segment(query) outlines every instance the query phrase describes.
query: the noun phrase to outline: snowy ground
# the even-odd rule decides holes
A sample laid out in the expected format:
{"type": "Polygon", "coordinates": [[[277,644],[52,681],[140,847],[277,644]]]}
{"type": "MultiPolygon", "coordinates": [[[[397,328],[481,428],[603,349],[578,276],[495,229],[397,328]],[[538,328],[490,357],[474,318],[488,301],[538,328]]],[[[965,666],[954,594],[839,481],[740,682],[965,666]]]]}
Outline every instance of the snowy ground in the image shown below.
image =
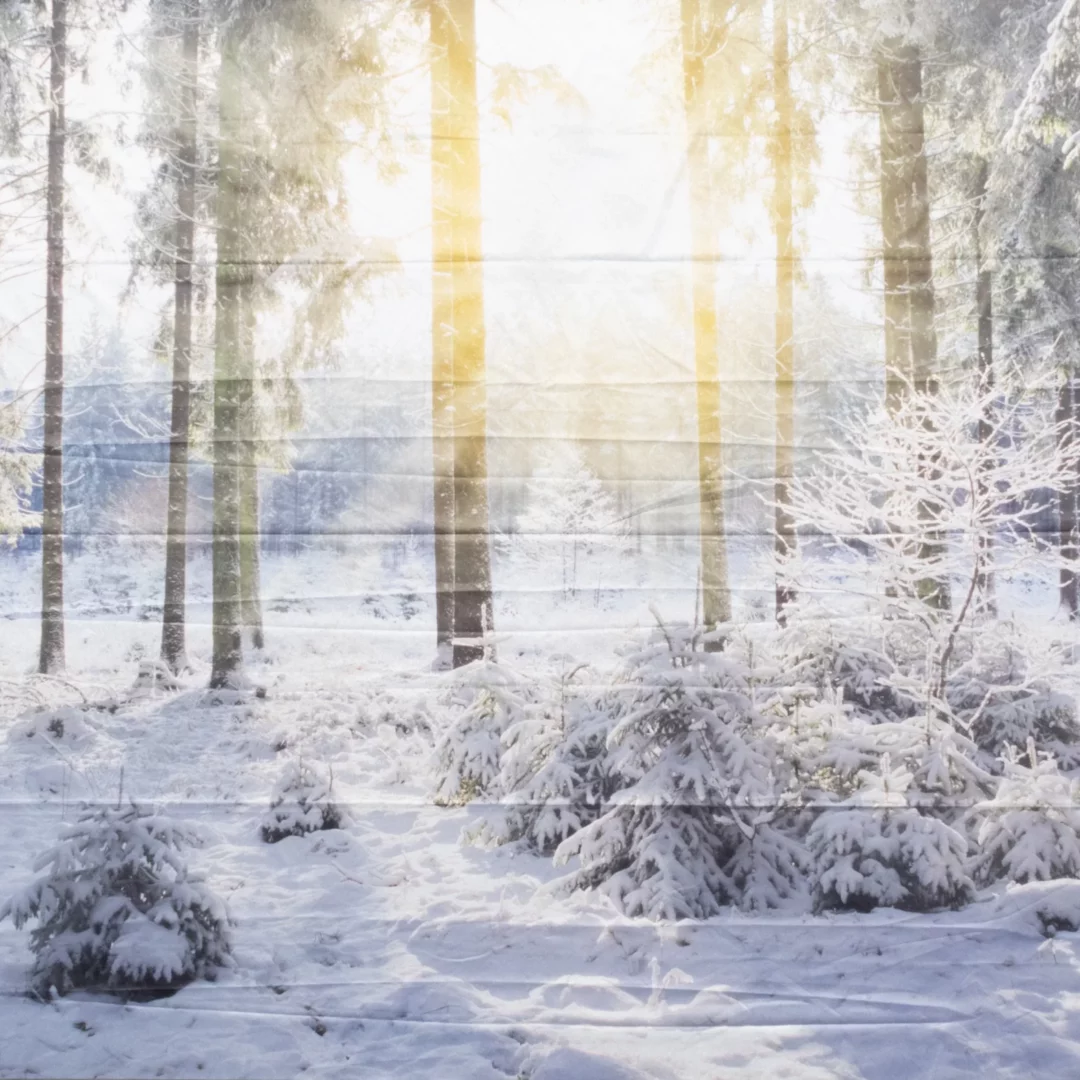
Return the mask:
{"type": "MultiPolygon", "coordinates": [[[[329,555],[267,560],[264,578],[269,651],[252,672],[269,693],[244,703],[218,702],[205,691],[206,625],[194,627],[190,689],[149,698],[129,694],[140,657],[157,652],[155,553],[131,549],[73,559],[69,571],[69,685],[27,678],[36,647],[36,562],[0,559],[0,767],[0,892],[6,895],[31,879],[32,862],[83,798],[114,799],[123,776],[124,793],[166,805],[174,815],[202,823],[209,840],[191,859],[228,900],[235,922],[235,970],[152,1004],[126,1004],[75,995],[54,1005],[37,1004],[23,995],[30,958],[26,933],[0,923],[0,1076],[280,1078],[318,1076],[623,1080],[628,1077],[1080,1077],[1080,936],[1043,937],[1034,910],[1047,890],[1029,887],[987,897],[962,912],[938,915],[741,916],[667,927],[620,917],[595,896],[563,897],[544,887],[557,873],[546,860],[461,844],[480,811],[430,806],[424,774],[428,742],[413,727],[437,691],[423,561],[415,551],[390,565],[375,550],[329,555]],[[336,794],[349,801],[355,819],[350,828],[264,845],[257,827],[285,758],[298,755],[332,765],[336,794]],[[120,700],[117,711],[88,710],[85,730],[27,736],[14,720],[36,695],[57,702],[120,700]]],[[[688,616],[678,551],[627,567],[616,587],[543,612],[525,592],[503,601],[504,654],[527,667],[562,651],[601,658],[615,640],[612,624],[647,620],[650,600],[669,616],[688,616]]],[[[194,560],[193,596],[207,597],[208,568],[194,560]]]]}

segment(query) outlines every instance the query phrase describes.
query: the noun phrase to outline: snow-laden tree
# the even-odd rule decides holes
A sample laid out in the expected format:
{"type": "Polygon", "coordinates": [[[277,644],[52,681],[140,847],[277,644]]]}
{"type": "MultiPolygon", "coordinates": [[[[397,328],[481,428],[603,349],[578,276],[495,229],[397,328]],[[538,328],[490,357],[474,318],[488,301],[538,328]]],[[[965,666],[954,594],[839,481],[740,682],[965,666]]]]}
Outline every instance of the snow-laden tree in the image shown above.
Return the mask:
{"type": "Polygon", "coordinates": [[[555,687],[506,728],[502,736],[498,789],[506,795],[502,816],[486,825],[485,837],[496,842],[520,841],[528,848],[550,856],[559,844],[599,815],[615,789],[608,768],[607,737],[615,721],[602,688],[599,692],[574,685],[579,676],[590,671],[584,664],[561,673],[555,687]]]}
{"type": "Polygon", "coordinates": [[[269,808],[263,818],[260,830],[261,838],[268,843],[275,843],[289,836],[298,836],[317,831],[341,828],[347,819],[346,811],[332,799],[332,774],[326,778],[307,761],[299,760],[289,763],[275,786],[269,808]]]}
{"type": "Polygon", "coordinates": [[[775,824],[787,801],[788,771],[766,717],[755,703],[754,668],[738,653],[706,651],[699,627],[662,628],[647,644],[630,655],[620,685],[607,701],[613,723],[606,739],[606,768],[614,792],[602,814],[559,845],[554,858],[561,865],[576,857],[579,865],[564,879],[567,888],[600,887],[626,914],[665,919],[708,917],[732,902],[752,907],[773,907],[798,890],[806,862],[800,843],[775,824]]]}
{"type": "Polygon", "coordinates": [[[844,908],[865,911],[881,905],[919,911],[961,905],[973,896],[973,884],[966,871],[967,841],[964,835],[933,814],[924,814],[909,804],[907,793],[914,777],[906,770],[892,765],[888,752],[881,757],[880,770],[862,772],[860,789],[842,803],[823,809],[809,832],[808,841],[814,860],[814,900],[816,910],[844,908]]]}
{"type": "Polygon", "coordinates": [[[11,916],[18,927],[36,918],[30,939],[35,958],[32,974],[34,988],[41,995],[89,989],[141,994],[171,991],[197,978],[210,977],[230,960],[229,920],[224,903],[187,866],[181,849],[200,843],[197,832],[147,808],[133,804],[119,809],[103,807],[86,811],[75,824],[62,829],[58,844],[39,857],[34,869],[45,872],[0,908],[0,918],[11,916]]]}
{"type": "Polygon", "coordinates": [[[989,884],[1002,878],[1021,883],[1080,876],[1080,787],[1077,780],[1063,775],[1052,755],[1038,753],[1032,739],[1026,743],[1026,762],[1016,746],[1007,748],[1004,758],[1004,775],[993,798],[977,805],[972,812],[981,819],[976,838],[978,852],[971,863],[976,880],[989,884]]]}
{"type": "MultiPolygon", "coordinates": [[[[910,387],[900,404],[853,423],[844,448],[837,448],[817,475],[800,477],[793,486],[793,510],[799,529],[815,536],[785,567],[803,600],[802,618],[816,615],[831,645],[810,640],[800,628],[799,661],[818,666],[818,679],[832,678],[844,686],[845,697],[869,720],[921,726],[928,741],[955,730],[957,738],[985,730],[991,755],[1000,749],[983,721],[1006,703],[1043,694],[1053,667],[1043,645],[1017,633],[1006,651],[983,590],[989,568],[1000,577],[1054,565],[1057,557],[1034,539],[1042,495],[1065,487],[1080,460],[1074,448],[1063,456],[1054,426],[1015,377],[990,390],[966,383],[926,392],[910,387]],[[939,588],[952,594],[951,606],[935,605],[928,593],[939,588]],[[994,421],[988,438],[980,437],[979,427],[988,415],[994,421]],[[1018,675],[1018,650],[1028,659],[1018,675]]],[[[1042,726],[1048,735],[1060,736],[1065,701],[1055,698],[1050,709],[1059,719],[1042,726]]]]}
{"type": "Polygon", "coordinates": [[[582,588],[599,588],[599,574],[622,549],[625,529],[619,522],[614,500],[597,475],[589,468],[579,448],[567,443],[557,443],[542,452],[525,487],[525,510],[516,520],[514,534],[502,538],[501,544],[513,571],[532,582],[543,581],[550,596],[564,600],[575,598],[582,588]],[[590,575],[587,579],[582,576],[586,567],[590,575]],[[558,573],[558,584],[553,580],[558,573]]]}
{"type": "Polygon", "coordinates": [[[526,717],[535,706],[535,687],[507,666],[490,659],[472,662],[454,671],[446,704],[452,718],[437,740],[433,755],[434,799],[439,805],[462,805],[475,799],[498,795],[503,733],[526,717]]]}

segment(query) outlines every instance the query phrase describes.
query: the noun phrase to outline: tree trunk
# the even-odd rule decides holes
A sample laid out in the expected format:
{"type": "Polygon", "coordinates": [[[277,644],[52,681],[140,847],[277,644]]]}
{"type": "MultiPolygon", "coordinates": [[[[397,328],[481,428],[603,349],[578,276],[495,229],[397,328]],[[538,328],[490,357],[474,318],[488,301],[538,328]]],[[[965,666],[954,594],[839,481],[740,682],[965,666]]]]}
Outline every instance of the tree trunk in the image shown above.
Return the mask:
{"type": "Polygon", "coordinates": [[[245,133],[238,65],[239,46],[233,30],[223,30],[219,91],[219,154],[217,196],[217,238],[213,436],[213,647],[211,689],[238,685],[242,658],[240,598],[239,491],[240,441],[239,418],[243,299],[251,268],[245,263],[242,239],[243,152],[239,144],[245,133]]]}
{"type": "Polygon", "coordinates": [[[432,229],[432,436],[433,458],[433,527],[435,570],[437,653],[449,663],[454,633],[454,444],[452,435],[453,357],[453,281],[452,277],[453,205],[452,173],[454,151],[449,64],[449,16],[443,3],[433,0],[430,7],[432,229]]]}
{"type": "Polygon", "coordinates": [[[249,636],[251,646],[257,650],[264,647],[261,599],[260,558],[261,540],[258,459],[258,420],[256,394],[254,343],[255,329],[255,311],[253,291],[250,281],[241,299],[241,366],[238,396],[240,445],[239,492],[240,595],[242,628],[249,636]]]}
{"type": "Polygon", "coordinates": [[[716,299],[716,260],[712,181],[709,159],[709,118],[705,63],[714,43],[711,28],[707,27],[700,0],[681,0],[681,34],[690,206],[695,369],[697,396],[701,584],[703,625],[707,631],[732,619],[724,518],[723,445],[718,357],[718,337],[716,299]]]}
{"type": "MultiPolygon", "coordinates": [[[[885,292],[886,396],[889,407],[895,410],[902,400],[906,384],[919,393],[934,393],[937,385],[937,346],[934,320],[935,298],[933,281],[921,55],[917,46],[898,38],[886,40],[877,52],[879,106],[883,255],[885,292]]],[[[929,577],[919,583],[919,594],[929,606],[946,611],[950,605],[949,582],[929,577]]],[[[916,555],[927,562],[937,556],[946,540],[930,528],[916,555]]],[[[921,506],[921,520],[932,524],[935,514],[931,505],[921,506]]],[[[934,461],[925,462],[926,473],[932,479],[937,469],[934,461]]]]}
{"type": "MultiPolygon", "coordinates": [[[[976,292],[978,361],[977,366],[980,391],[988,396],[994,385],[993,356],[993,300],[991,272],[985,259],[982,247],[982,227],[987,196],[988,164],[984,158],[979,164],[976,179],[975,208],[973,235],[976,269],[976,292]]],[[[997,615],[992,565],[993,561],[993,537],[981,536],[979,543],[977,582],[982,608],[987,615],[993,617],[997,615]]],[[[978,439],[985,447],[992,437],[993,421],[988,402],[979,421],[978,439]]],[[[985,478],[980,476],[978,483],[982,499],[988,494],[989,488],[985,478]]]]}
{"type": "Polygon", "coordinates": [[[174,332],[166,551],[161,658],[174,673],[187,665],[185,636],[188,472],[193,305],[193,274],[197,169],[197,90],[200,31],[199,0],[186,0],[183,13],[180,120],[177,140],[178,174],[175,239],[174,332]]]}
{"type": "Polygon", "coordinates": [[[50,91],[46,201],[47,228],[46,245],[46,324],[44,400],[41,635],[38,671],[46,675],[61,672],[65,665],[63,581],[64,514],[63,499],[63,430],[64,384],[63,327],[64,310],[64,164],[66,145],[65,101],[67,52],[67,0],[53,0],[50,36],[50,91]]]}
{"type": "Polygon", "coordinates": [[[434,52],[445,50],[449,109],[447,127],[452,142],[448,159],[449,201],[452,383],[454,572],[453,663],[456,668],[484,656],[484,636],[493,629],[486,453],[486,387],[480,182],[479,129],[476,80],[475,0],[446,0],[432,26],[434,52]]]}
{"type": "Polygon", "coordinates": [[[256,405],[254,340],[255,318],[254,299],[249,285],[242,298],[242,313],[241,376],[239,384],[239,413],[241,461],[239,471],[239,520],[241,623],[254,649],[265,647],[261,608],[259,483],[257,446],[258,424],[256,405]]]}
{"type": "MultiPolygon", "coordinates": [[[[775,403],[775,555],[781,564],[793,552],[796,541],[794,523],[790,513],[790,488],[794,471],[794,309],[793,180],[792,135],[794,112],[790,86],[787,0],[774,0],[773,69],[777,131],[774,153],[774,216],[776,239],[775,403]]],[[[780,625],[785,622],[785,609],[794,599],[794,591],[778,579],[775,588],[775,612],[780,625]]]]}
{"type": "MultiPolygon", "coordinates": [[[[1080,538],[1078,534],[1077,494],[1075,484],[1058,493],[1058,534],[1059,552],[1065,564],[1060,568],[1060,601],[1071,621],[1080,617],[1080,573],[1075,565],[1080,554],[1080,538]]],[[[1056,420],[1059,427],[1059,439],[1062,450],[1068,451],[1076,438],[1077,410],[1077,394],[1075,373],[1071,370],[1066,373],[1064,382],[1059,392],[1056,420]]]]}

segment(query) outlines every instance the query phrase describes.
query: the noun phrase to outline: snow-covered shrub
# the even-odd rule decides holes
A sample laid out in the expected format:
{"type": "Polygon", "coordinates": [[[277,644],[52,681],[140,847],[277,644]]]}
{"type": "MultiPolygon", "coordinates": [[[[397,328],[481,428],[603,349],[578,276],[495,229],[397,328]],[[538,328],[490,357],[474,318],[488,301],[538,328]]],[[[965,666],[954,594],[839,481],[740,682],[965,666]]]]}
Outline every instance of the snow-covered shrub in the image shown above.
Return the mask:
{"type": "Polygon", "coordinates": [[[1033,739],[1038,750],[1050,754],[1070,768],[1080,765],[1080,724],[1077,719],[1075,698],[1054,688],[1055,677],[1059,680],[1067,664],[1067,650],[1058,642],[1047,640],[1030,627],[1020,628],[1010,622],[986,627],[968,647],[962,663],[951,677],[946,694],[957,716],[970,728],[973,739],[989,761],[1000,758],[1008,746],[1025,747],[1033,739]]]}
{"type": "Polygon", "coordinates": [[[35,869],[46,872],[0,908],[0,918],[11,916],[18,927],[35,918],[38,924],[30,934],[35,958],[32,975],[35,991],[44,996],[54,989],[61,994],[78,989],[96,989],[139,994],[169,992],[197,978],[211,978],[229,959],[229,920],[223,902],[188,870],[181,849],[199,843],[198,835],[187,827],[138,805],[117,809],[105,807],[89,810],[62,831],[58,844],[36,860],[35,869]]]}
{"type": "Polygon", "coordinates": [[[176,691],[181,689],[182,685],[163,660],[159,659],[140,660],[138,671],[132,687],[133,696],[138,697],[150,696],[157,692],[176,691]]]}
{"type": "Polygon", "coordinates": [[[973,861],[973,871],[977,880],[987,884],[1004,878],[1019,883],[1080,876],[1080,784],[1062,774],[1052,755],[1039,755],[1032,739],[1027,744],[1027,765],[1014,747],[1008,747],[1004,757],[1004,774],[994,798],[978,804],[973,811],[981,820],[977,835],[978,854],[973,861]]]}
{"type": "Polygon", "coordinates": [[[96,733],[84,711],[68,706],[62,706],[57,708],[36,709],[18,718],[9,731],[9,741],[17,741],[25,739],[37,739],[43,742],[60,742],[77,747],[92,740],[96,733]]]}
{"type": "Polygon", "coordinates": [[[269,808],[263,818],[260,830],[261,838],[268,843],[275,843],[289,836],[298,836],[317,831],[341,828],[346,820],[345,810],[332,800],[332,778],[326,779],[305,760],[296,760],[288,763],[274,789],[269,808]]]}
{"type": "Polygon", "coordinates": [[[775,906],[798,889],[805,861],[800,844],[776,825],[786,803],[786,769],[771,734],[769,721],[755,705],[752,669],[736,654],[703,651],[700,629],[664,628],[629,657],[623,683],[607,699],[613,722],[607,735],[605,767],[614,790],[601,815],[562,842],[554,853],[557,864],[577,857],[579,865],[564,881],[569,888],[600,887],[626,914],[662,919],[707,917],[731,902],[758,907],[775,906]]]}
{"type": "Polygon", "coordinates": [[[932,813],[926,814],[909,805],[906,793],[913,779],[909,771],[893,767],[888,754],[884,754],[879,772],[863,772],[861,789],[838,805],[823,809],[811,828],[807,838],[815,863],[814,900],[816,910],[846,908],[864,912],[880,906],[919,911],[962,905],[973,896],[973,884],[966,871],[967,841],[963,835],[932,813]]]}
{"type": "Polygon", "coordinates": [[[482,796],[498,795],[502,735],[511,725],[524,718],[533,702],[534,690],[522,677],[505,665],[484,658],[454,671],[447,707],[453,712],[451,721],[436,743],[433,756],[434,798],[438,805],[462,805],[482,796]]]}

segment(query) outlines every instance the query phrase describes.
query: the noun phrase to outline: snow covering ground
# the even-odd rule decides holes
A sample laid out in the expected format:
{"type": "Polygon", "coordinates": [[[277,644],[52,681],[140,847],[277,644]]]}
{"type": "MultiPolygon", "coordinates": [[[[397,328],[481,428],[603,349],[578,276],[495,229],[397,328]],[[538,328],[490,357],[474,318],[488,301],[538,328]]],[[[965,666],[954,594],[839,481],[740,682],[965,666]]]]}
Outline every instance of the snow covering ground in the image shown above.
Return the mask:
{"type": "MultiPolygon", "coordinates": [[[[432,806],[423,726],[440,680],[429,671],[433,638],[424,553],[411,548],[388,561],[378,548],[267,559],[263,568],[268,650],[251,669],[266,698],[231,699],[206,693],[208,565],[193,559],[191,656],[195,670],[179,692],[131,692],[140,660],[157,655],[157,552],[131,545],[86,553],[68,564],[68,681],[28,677],[36,649],[37,562],[28,556],[0,558],[0,892],[4,897],[31,880],[34,862],[83,799],[114,800],[121,791],[203,827],[209,841],[190,856],[234,915],[235,969],[162,1000],[138,1004],[79,994],[44,1005],[24,995],[31,958],[26,932],[0,923],[0,1076],[285,1078],[307,1076],[578,1080],[751,1077],[1080,1077],[1080,935],[1044,936],[1036,908],[1054,904],[1080,912],[1080,884],[1070,882],[1001,890],[948,914],[740,915],[666,926],[622,917],[594,894],[565,897],[545,888],[557,873],[546,859],[461,843],[482,811],[432,806]],[[335,797],[352,811],[349,827],[263,844],[258,828],[285,762],[298,757],[332,768],[335,797]],[[37,701],[75,708],[62,732],[15,721],[37,701]]],[[[524,591],[502,602],[503,653],[522,665],[545,664],[558,650],[599,660],[613,644],[612,623],[645,623],[650,600],[671,617],[689,617],[682,552],[626,560],[625,580],[551,609],[524,591]]]]}

